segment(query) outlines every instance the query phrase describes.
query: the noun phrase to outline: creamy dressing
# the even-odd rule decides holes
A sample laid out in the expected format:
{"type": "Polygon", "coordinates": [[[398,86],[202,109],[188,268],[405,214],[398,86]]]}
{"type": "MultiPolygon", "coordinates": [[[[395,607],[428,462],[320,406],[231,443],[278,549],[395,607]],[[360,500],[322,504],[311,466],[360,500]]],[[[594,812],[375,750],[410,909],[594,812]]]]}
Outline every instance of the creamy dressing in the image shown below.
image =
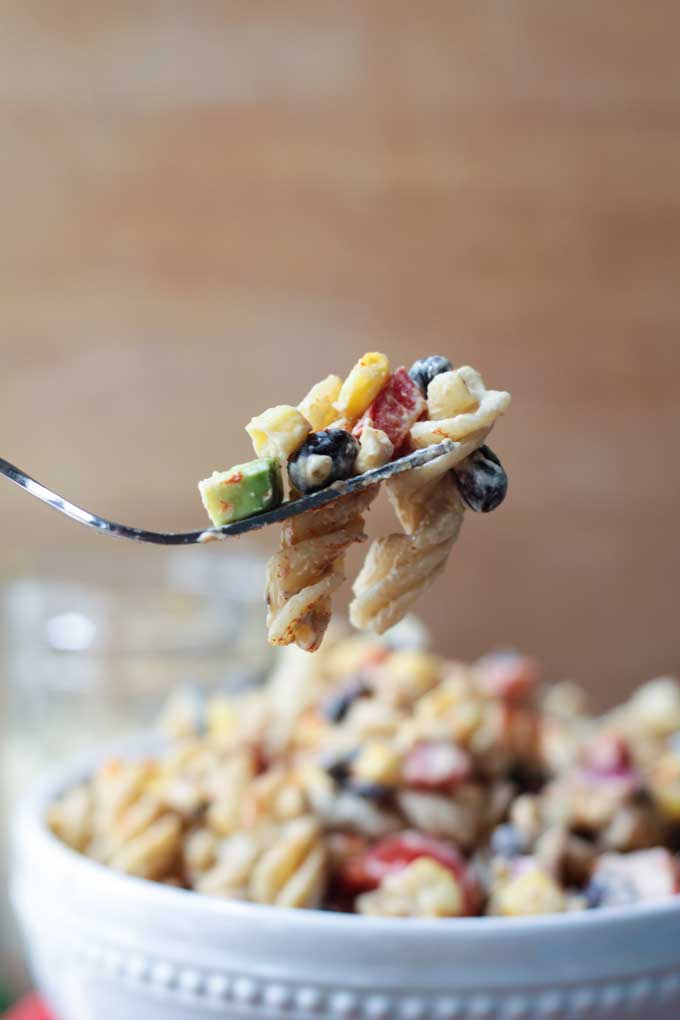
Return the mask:
{"type": "Polygon", "coordinates": [[[197,540],[197,542],[202,544],[214,541],[220,541],[230,536],[226,534],[208,529],[200,534],[197,540]]]}
{"type": "Polygon", "coordinates": [[[298,468],[305,481],[306,485],[311,489],[320,487],[327,480],[333,469],[333,463],[330,456],[321,454],[309,454],[302,462],[298,464],[298,468]]]}

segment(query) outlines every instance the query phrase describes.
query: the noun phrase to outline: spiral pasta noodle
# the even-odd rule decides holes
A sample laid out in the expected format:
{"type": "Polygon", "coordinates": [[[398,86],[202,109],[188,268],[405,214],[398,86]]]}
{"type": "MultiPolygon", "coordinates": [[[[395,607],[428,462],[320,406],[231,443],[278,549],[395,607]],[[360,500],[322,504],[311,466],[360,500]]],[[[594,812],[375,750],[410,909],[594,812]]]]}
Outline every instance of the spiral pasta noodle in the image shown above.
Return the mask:
{"type": "Polygon", "coordinates": [[[282,529],[280,550],[268,562],[266,586],[268,611],[267,622],[270,642],[279,645],[295,643],[306,651],[314,651],[320,644],[331,617],[331,596],[344,581],[344,553],[351,544],[365,541],[362,515],[377,494],[377,486],[333,501],[332,505],[308,512],[286,522],[282,529]]]}
{"type": "Polygon", "coordinates": [[[488,430],[483,430],[456,444],[454,449],[417,469],[386,482],[387,493],[406,534],[395,534],[377,540],[372,544],[363,567],[354,584],[354,598],[350,606],[350,618],[353,626],[382,633],[401,619],[418,597],[436,578],[443,568],[461,529],[465,508],[450,470],[483,443],[488,430]]]}
{"type": "Polygon", "coordinates": [[[278,828],[238,832],[222,844],[219,862],[198,880],[198,888],[208,894],[248,900],[253,902],[299,908],[309,908],[319,906],[326,883],[328,854],[323,843],[320,825],[313,816],[304,815],[278,828]]]}
{"type": "Polygon", "coordinates": [[[180,849],[182,822],[178,812],[148,789],[154,770],[145,763],[122,763],[114,760],[96,776],[89,790],[81,786],[72,791],[61,805],[52,806],[49,823],[67,844],[124,873],[148,879],[163,880],[171,869],[180,849]]]}
{"type": "Polygon", "coordinates": [[[354,598],[350,606],[350,620],[355,627],[382,633],[399,621],[424,590],[429,587],[442,570],[461,529],[465,507],[454,481],[449,475],[444,475],[431,490],[428,486],[428,499],[418,498],[418,492],[408,504],[408,512],[417,524],[412,534],[393,534],[374,541],[354,585],[354,598]]]}
{"type": "Polygon", "coordinates": [[[395,477],[386,483],[386,491],[400,523],[407,535],[414,535],[423,524],[430,502],[442,479],[449,477],[453,469],[464,462],[470,455],[483,444],[490,429],[485,429],[474,433],[464,441],[455,443],[454,449],[411,471],[395,477]]]}
{"type": "MultiPolygon", "coordinates": [[[[441,573],[461,530],[466,507],[451,471],[483,444],[497,417],[507,409],[510,394],[486,390],[480,375],[471,368],[458,369],[457,379],[476,403],[476,410],[416,423],[410,430],[411,441],[418,448],[449,438],[456,444],[451,451],[421,467],[386,482],[387,491],[405,534],[392,534],[373,543],[354,585],[354,598],[350,606],[350,620],[355,627],[382,633],[401,620],[410,607],[441,573]]],[[[446,402],[435,412],[446,413],[446,402]]]]}

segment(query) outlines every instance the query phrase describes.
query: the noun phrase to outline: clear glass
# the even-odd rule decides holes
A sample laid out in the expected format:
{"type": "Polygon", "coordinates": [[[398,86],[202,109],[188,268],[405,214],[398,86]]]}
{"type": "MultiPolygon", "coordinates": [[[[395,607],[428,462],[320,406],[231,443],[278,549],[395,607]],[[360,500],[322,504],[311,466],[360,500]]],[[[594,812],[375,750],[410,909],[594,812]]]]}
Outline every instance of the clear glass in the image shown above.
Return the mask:
{"type": "MultiPolygon", "coordinates": [[[[207,693],[260,681],[271,664],[271,651],[266,641],[262,592],[265,565],[246,545],[169,550],[101,541],[91,556],[82,559],[57,557],[29,574],[9,580],[2,591],[2,641],[3,675],[0,684],[0,754],[2,758],[2,781],[0,785],[0,853],[4,824],[16,798],[35,774],[69,755],[121,733],[142,728],[154,720],[164,700],[179,687],[191,685],[207,693]]],[[[0,894],[0,978],[16,975],[15,948],[6,918],[9,911],[0,894]]]]}

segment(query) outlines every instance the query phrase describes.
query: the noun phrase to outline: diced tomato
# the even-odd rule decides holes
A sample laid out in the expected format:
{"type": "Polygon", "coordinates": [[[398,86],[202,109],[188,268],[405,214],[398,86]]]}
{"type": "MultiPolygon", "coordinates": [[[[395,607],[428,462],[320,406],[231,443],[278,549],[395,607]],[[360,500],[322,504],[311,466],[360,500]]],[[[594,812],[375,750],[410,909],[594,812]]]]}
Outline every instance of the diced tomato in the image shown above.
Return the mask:
{"type": "Polygon", "coordinates": [[[466,752],[451,742],[440,740],[420,742],[413,747],[406,757],[403,768],[403,779],[408,786],[425,790],[438,791],[450,790],[471,776],[471,760],[466,752]]]}
{"type": "Polygon", "coordinates": [[[353,432],[359,438],[366,425],[381,430],[388,436],[396,449],[402,444],[411,427],[418,419],[426,408],[426,402],[419,388],[408,375],[406,369],[402,366],[393,373],[364,414],[355,425],[353,432]]]}
{"type": "Polygon", "coordinates": [[[481,687],[489,696],[510,702],[522,701],[536,688],[539,678],[539,669],[535,660],[529,657],[513,651],[492,653],[478,660],[477,667],[481,687]]]}
{"type": "Polygon", "coordinates": [[[478,889],[463,857],[451,842],[408,830],[386,837],[370,849],[359,855],[348,859],[340,869],[340,881],[345,889],[358,893],[377,888],[386,876],[402,870],[415,860],[422,857],[431,858],[450,870],[460,884],[465,898],[465,915],[471,915],[477,911],[479,899],[478,889]]]}

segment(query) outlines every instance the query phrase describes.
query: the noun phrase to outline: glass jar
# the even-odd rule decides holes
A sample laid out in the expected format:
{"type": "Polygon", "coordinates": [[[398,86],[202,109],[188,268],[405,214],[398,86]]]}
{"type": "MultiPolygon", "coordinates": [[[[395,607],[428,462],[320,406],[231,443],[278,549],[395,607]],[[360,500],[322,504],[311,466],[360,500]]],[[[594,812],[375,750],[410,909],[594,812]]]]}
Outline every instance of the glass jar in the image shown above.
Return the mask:
{"type": "MultiPolygon", "coordinates": [[[[266,641],[262,592],[265,563],[246,546],[167,549],[102,541],[94,556],[83,559],[57,557],[40,565],[38,569],[9,580],[2,591],[2,643],[3,675],[0,684],[0,875],[5,867],[2,857],[3,827],[15,801],[32,778],[58,760],[117,735],[152,724],[166,698],[180,687],[191,686],[202,692],[229,690],[260,681],[271,664],[271,650],[266,641]]],[[[7,908],[0,894],[0,984],[16,971],[7,908]]]]}

